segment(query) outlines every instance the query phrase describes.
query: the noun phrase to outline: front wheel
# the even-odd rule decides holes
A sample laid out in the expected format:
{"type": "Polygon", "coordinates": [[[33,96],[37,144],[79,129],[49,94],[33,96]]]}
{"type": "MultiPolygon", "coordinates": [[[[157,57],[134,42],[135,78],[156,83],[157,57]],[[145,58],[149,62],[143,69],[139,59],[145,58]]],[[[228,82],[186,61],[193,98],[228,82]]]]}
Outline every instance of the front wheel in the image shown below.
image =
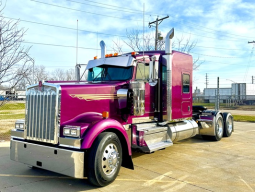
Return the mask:
{"type": "Polygon", "coordinates": [[[122,149],[120,141],[116,134],[111,132],[104,132],[99,135],[94,142],[90,150],[88,158],[88,178],[91,183],[97,186],[105,186],[113,182],[117,176],[119,172],[122,161],[122,149]]]}

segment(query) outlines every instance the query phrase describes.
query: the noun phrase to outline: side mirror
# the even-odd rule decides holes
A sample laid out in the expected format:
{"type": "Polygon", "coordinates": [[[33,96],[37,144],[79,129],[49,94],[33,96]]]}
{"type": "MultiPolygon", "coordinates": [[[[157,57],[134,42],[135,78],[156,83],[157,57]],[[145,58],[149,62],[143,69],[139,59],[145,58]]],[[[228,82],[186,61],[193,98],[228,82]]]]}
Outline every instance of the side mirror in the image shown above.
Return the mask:
{"type": "Polygon", "coordinates": [[[157,58],[156,56],[152,56],[152,61],[150,61],[149,68],[150,66],[149,71],[149,84],[150,86],[154,86],[156,85],[158,81],[157,82],[158,78],[158,61],[156,60],[157,58]]]}

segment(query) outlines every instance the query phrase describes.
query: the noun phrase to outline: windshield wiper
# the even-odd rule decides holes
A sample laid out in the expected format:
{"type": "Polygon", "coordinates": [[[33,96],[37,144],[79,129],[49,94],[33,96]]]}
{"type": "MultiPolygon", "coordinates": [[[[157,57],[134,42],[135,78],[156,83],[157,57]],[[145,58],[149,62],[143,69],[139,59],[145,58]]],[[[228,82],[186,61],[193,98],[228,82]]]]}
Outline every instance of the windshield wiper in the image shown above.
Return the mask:
{"type": "MultiPolygon", "coordinates": [[[[102,73],[104,69],[92,80],[93,82],[96,78],[97,79],[98,76],[102,73]]],[[[102,77],[101,78],[102,80],[102,77]]]]}

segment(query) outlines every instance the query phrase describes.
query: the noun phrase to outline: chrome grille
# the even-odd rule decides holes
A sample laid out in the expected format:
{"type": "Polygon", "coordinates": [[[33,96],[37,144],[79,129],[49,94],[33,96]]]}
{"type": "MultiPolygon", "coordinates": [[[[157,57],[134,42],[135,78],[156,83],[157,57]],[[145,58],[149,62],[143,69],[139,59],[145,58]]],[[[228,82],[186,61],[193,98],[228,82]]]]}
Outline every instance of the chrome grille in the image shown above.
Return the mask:
{"type": "Polygon", "coordinates": [[[26,120],[25,124],[26,130],[26,139],[56,144],[58,143],[57,134],[58,136],[58,117],[60,97],[59,91],[59,87],[51,86],[46,86],[44,85],[40,88],[37,86],[28,89],[26,93],[26,120]]]}

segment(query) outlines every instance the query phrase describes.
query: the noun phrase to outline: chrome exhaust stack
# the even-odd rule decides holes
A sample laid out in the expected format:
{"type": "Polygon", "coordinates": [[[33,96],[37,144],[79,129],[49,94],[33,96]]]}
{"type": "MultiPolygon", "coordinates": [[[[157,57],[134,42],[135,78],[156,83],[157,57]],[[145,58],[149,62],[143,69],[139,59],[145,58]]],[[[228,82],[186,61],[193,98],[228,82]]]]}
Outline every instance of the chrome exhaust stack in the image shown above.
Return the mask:
{"type": "Polygon", "coordinates": [[[163,120],[170,121],[172,120],[172,39],[174,36],[174,28],[172,28],[167,34],[165,40],[165,53],[166,55],[162,56],[166,59],[167,65],[167,119],[165,119],[163,120]]]}
{"type": "Polygon", "coordinates": [[[106,45],[104,41],[102,41],[104,40],[100,41],[101,53],[101,58],[105,58],[106,50],[106,45]]]}

